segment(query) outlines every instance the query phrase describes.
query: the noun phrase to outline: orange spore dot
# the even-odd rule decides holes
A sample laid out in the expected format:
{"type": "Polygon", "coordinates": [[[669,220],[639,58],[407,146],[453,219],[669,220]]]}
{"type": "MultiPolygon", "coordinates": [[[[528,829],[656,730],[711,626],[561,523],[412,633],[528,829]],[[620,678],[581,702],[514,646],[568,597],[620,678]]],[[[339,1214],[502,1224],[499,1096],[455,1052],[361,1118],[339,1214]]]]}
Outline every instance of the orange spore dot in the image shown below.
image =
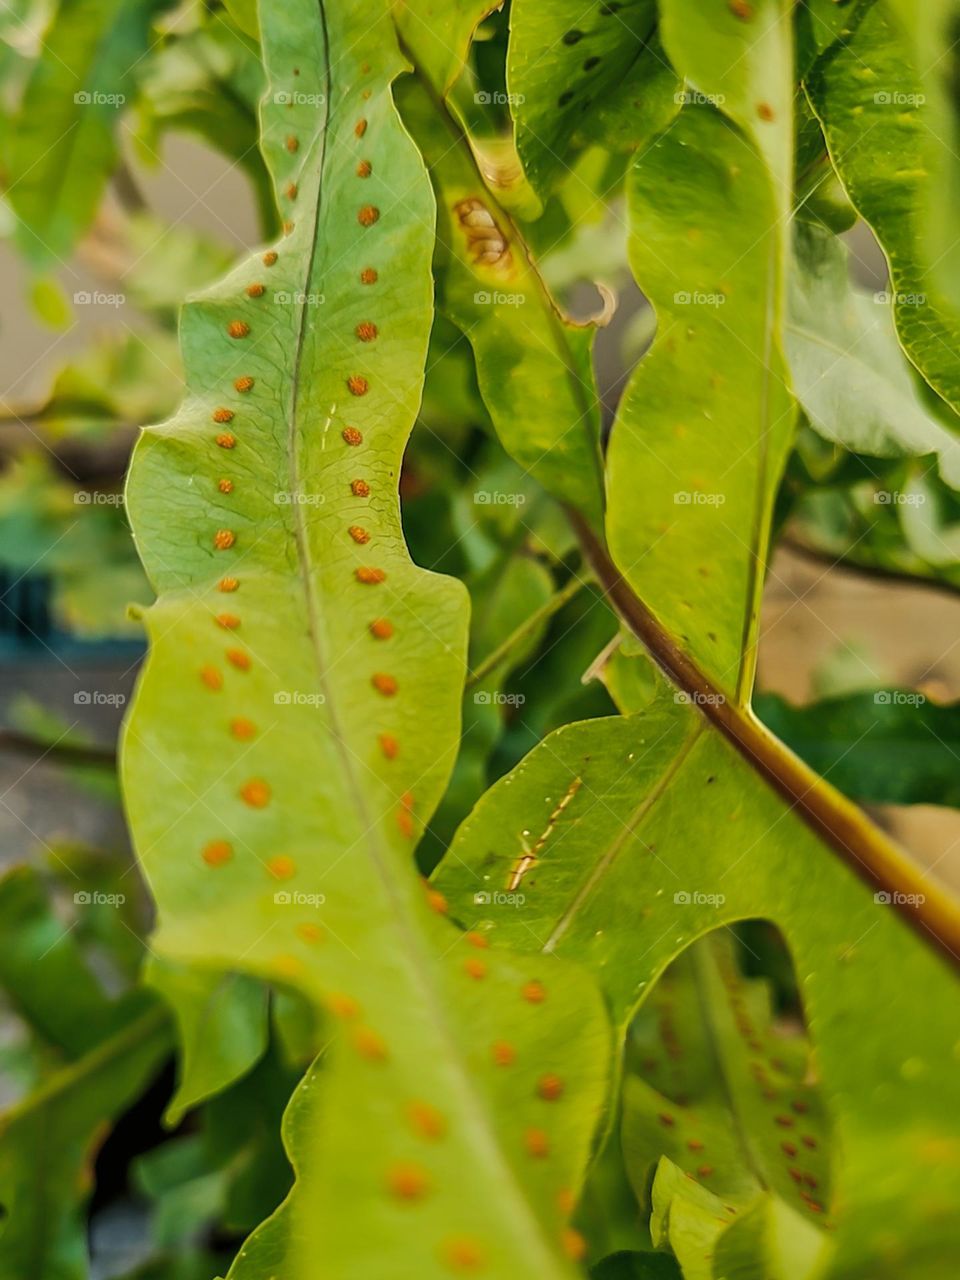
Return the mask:
{"type": "MultiPolygon", "coordinates": [[[[271,790],[268,784],[260,779],[252,779],[243,785],[240,790],[241,799],[249,806],[255,808],[264,808],[269,804],[271,796],[271,790]]],[[[272,862],[268,866],[272,867],[272,862]]]]}
{"type": "Polygon", "coordinates": [[[389,734],[379,734],[378,741],[383,755],[388,759],[395,759],[398,753],[398,744],[396,738],[389,734]]]}
{"type": "Polygon", "coordinates": [[[361,207],[358,213],[358,220],[360,224],[365,227],[371,226],[377,222],[380,216],[379,210],[374,206],[370,205],[366,205],[361,207]]]}
{"type": "Polygon", "coordinates": [[[484,960],[478,956],[470,956],[463,962],[463,968],[466,974],[475,980],[481,980],[487,975],[487,966],[484,960]]]}
{"type": "Polygon", "coordinates": [[[296,865],[291,857],[284,855],[276,855],[268,860],[266,865],[268,873],[275,879],[283,880],[292,878],[296,873],[296,865]]]}
{"type": "Polygon", "coordinates": [[[554,1074],[546,1074],[538,1081],[537,1092],[540,1098],[546,1101],[556,1101],[563,1095],[565,1087],[560,1077],[554,1074]]]}
{"type": "Polygon", "coordinates": [[[238,670],[245,671],[249,670],[251,665],[251,661],[247,653],[238,649],[230,649],[226,651],[226,658],[238,670]]]}
{"type": "Polygon", "coordinates": [[[775,114],[772,107],[767,102],[760,102],[757,107],[757,114],[764,122],[771,122],[775,119],[775,114]]]}
{"type": "Polygon", "coordinates": [[[401,1162],[393,1166],[389,1171],[387,1177],[387,1183],[391,1193],[399,1199],[411,1201],[420,1199],[426,1192],[429,1184],[429,1180],[425,1171],[422,1167],[412,1162],[401,1162]]]}
{"type": "Polygon", "coordinates": [[[354,496],[365,497],[369,496],[370,492],[370,486],[365,480],[359,479],[355,479],[351,484],[351,490],[354,496]]]}
{"type": "Polygon", "coordinates": [[[278,254],[274,251],[268,251],[263,254],[262,259],[263,263],[268,266],[274,265],[278,259],[278,254]]]}
{"type": "Polygon", "coordinates": [[[478,949],[487,949],[489,946],[489,939],[484,935],[474,931],[470,931],[465,934],[465,941],[470,945],[478,949]]]}
{"type": "Polygon", "coordinates": [[[232,846],[225,840],[215,840],[208,843],[202,851],[202,857],[205,863],[212,867],[222,866],[231,860],[233,853],[232,846]]]}
{"type": "Polygon", "coordinates": [[[227,332],[230,337],[236,339],[242,339],[249,335],[250,331],[250,327],[245,321],[239,320],[234,320],[229,323],[227,327],[227,332]]]}
{"type": "Polygon", "coordinates": [[[360,375],[352,375],[347,380],[347,385],[348,389],[353,396],[360,397],[366,395],[369,389],[369,384],[366,378],[360,375]]]}
{"type": "Polygon", "coordinates": [[[456,1236],[447,1240],[442,1247],[442,1256],[447,1265],[458,1271],[476,1271],[482,1264],[483,1256],[480,1246],[472,1237],[464,1236],[456,1236]]]}
{"type": "Polygon", "coordinates": [[[368,543],[370,539],[370,532],[360,526],[355,525],[349,527],[348,532],[353,541],[360,545],[368,543]]]}
{"type": "Polygon", "coordinates": [[[384,1061],[388,1056],[388,1050],[385,1042],[379,1034],[370,1028],[366,1027],[361,1027],[356,1030],[353,1039],[354,1045],[361,1056],[370,1061],[384,1061]]]}
{"type": "Polygon", "coordinates": [[[697,1173],[699,1177],[710,1177],[713,1173],[713,1166],[707,1164],[703,1164],[697,1167],[697,1173]]]}
{"type": "Polygon", "coordinates": [[[237,739],[244,741],[252,739],[256,733],[256,728],[253,722],[243,717],[236,717],[231,720],[229,727],[231,735],[237,739]]]}
{"type": "Polygon", "coordinates": [[[524,1142],[527,1152],[535,1158],[544,1158],[549,1154],[550,1146],[548,1135],[541,1129],[537,1128],[530,1128],[525,1131],[524,1142]]]}
{"type": "Polygon", "coordinates": [[[495,1065],[504,1067],[512,1065],[516,1058],[516,1052],[514,1046],[508,1042],[500,1040],[494,1043],[491,1050],[492,1058],[495,1065]]]}
{"type": "Polygon", "coordinates": [[[200,669],[200,677],[204,684],[213,691],[219,691],[222,687],[222,677],[218,670],[212,666],[207,665],[200,669]]]}
{"type": "Polygon", "coordinates": [[[239,586],[239,580],[233,577],[223,577],[218,584],[218,590],[225,593],[231,593],[236,591],[239,586]]]}
{"type": "Polygon", "coordinates": [[[228,494],[232,492],[234,488],[233,481],[225,477],[218,480],[218,489],[221,493],[228,494]]]}
{"type": "Polygon", "coordinates": [[[296,926],[297,933],[303,941],[309,944],[315,944],[320,942],[323,937],[323,931],[321,927],[311,922],[302,922],[296,926]]]}
{"type": "Polygon", "coordinates": [[[729,0],[728,8],[734,16],[743,21],[749,21],[754,17],[753,5],[746,0],[729,0]]]}
{"type": "Polygon", "coordinates": [[[298,193],[298,188],[296,182],[290,182],[285,189],[285,195],[292,200],[296,198],[298,193]]]}
{"type": "Polygon", "coordinates": [[[249,392],[255,384],[255,380],[249,376],[241,376],[236,379],[234,383],[235,388],[238,392],[245,393],[249,392]]]}
{"type": "Polygon", "coordinates": [[[412,811],[414,804],[414,799],[413,794],[409,791],[405,791],[401,797],[401,806],[408,811],[412,811]]]}
{"type": "Polygon", "coordinates": [[[379,639],[390,639],[394,633],[394,629],[393,625],[388,619],[376,619],[369,624],[369,629],[373,637],[379,639]]]}
{"type": "Polygon", "coordinates": [[[352,1020],[360,1015],[360,1006],[358,1001],[351,996],[343,993],[331,993],[326,1000],[327,1007],[334,1016],[346,1020],[352,1020]]]}
{"type": "Polygon", "coordinates": [[[430,909],[439,914],[444,915],[448,913],[449,907],[447,900],[443,894],[437,890],[428,887],[427,892],[427,901],[430,909]]]}
{"type": "Polygon", "coordinates": [[[234,435],[230,433],[221,433],[216,436],[215,443],[220,447],[224,449],[233,449],[236,444],[236,439],[234,435]]]}
{"type": "Polygon", "coordinates": [[[374,687],[382,696],[392,697],[397,693],[398,687],[397,681],[393,676],[386,673],[375,673],[372,677],[372,683],[374,687]]]}
{"type": "Polygon", "coordinates": [[[414,835],[415,827],[413,820],[408,812],[404,810],[400,810],[396,815],[396,820],[398,828],[403,836],[409,839],[414,835]]]}
{"type": "Polygon", "coordinates": [[[557,1194],[557,1205],[561,1212],[566,1215],[570,1215],[574,1210],[576,1203],[575,1197],[572,1191],[568,1188],[563,1188],[557,1194]]]}
{"type": "Polygon", "coordinates": [[[356,170],[357,176],[364,179],[369,177],[372,172],[372,164],[367,160],[361,160],[358,164],[356,170]]]}
{"type": "Polygon", "coordinates": [[[299,148],[299,141],[295,135],[288,135],[285,141],[285,145],[288,152],[293,153],[297,152],[299,148]]]}
{"type": "Polygon", "coordinates": [[[367,120],[364,118],[360,118],[357,122],[354,128],[355,135],[358,137],[363,137],[367,129],[367,120]]]}
{"type": "Polygon", "coordinates": [[[215,620],[218,625],[225,629],[235,629],[240,626],[240,619],[236,615],[228,613],[222,613],[215,616],[215,620]]]}
{"type": "Polygon", "coordinates": [[[283,221],[283,231],[285,235],[291,234],[296,224],[290,220],[283,221]]]}
{"type": "Polygon", "coordinates": [[[542,983],[537,980],[532,980],[524,985],[521,992],[523,999],[532,1004],[539,1004],[545,1001],[546,997],[546,990],[542,983]]]}
{"type": "Polygon", "coordinates": [[[384,570],[378,568],[366,567],[360,567],[355,570],[355,575],[358,581],[365,584],[378,584],[383,582],[386,578],[386,574],[384,570]]]}
{"type": "Polygon", "coordinates": [[[570,1227],[564,1229],[561,1235],[561,1243],[564,1251],[568,1257],[577,1262],[581,1261],[585,1258],[587,1251],[587,1241],[581,1233],[570,1227]]]}
{"type": "Polygon", "coordinates": [[[300,959],[288,953],[282,953],[275,956],[273,961],[275,969],[283,976],[294,978],[300,975],[303,971],[303,965],[300,959]]]}
{"type": "Polygon", "coordinates": [[[362,441],[363,437],[361,432],[356,427],[345,427],[342,432],[342,437],[347,444],[351,446],[358,446],[362,441]]]}
{"type": "Polygon", "coordinates": [[[218,530],[214,537],[214,545],[217,550],[225,550],[230,548],[235,544],[236,538],[234,533],[229,530],[218,530]]]}
{"type": "Polygon", "coordinates": [[[218,423],[229,423],[235,416],[233,411],[224,407],[218,407],[212,413],[212,420],[218,423]]]}
{"type": "Polygon", "coordinates": [[[440,1112],[431,1104],[421,1101],[415,1101],[409,1105],[407,1114],[412,1127],[420,1136],[430,1140],[436,1140],[442,1137],[446,1131],[446,1121],[440,1112]]]}
{"type": "Polygon", "coordinates": [[[246,292],[249,297],[254,298],[262,297],[265,292],[265,285],[259,282],[254,282],[246,287],[246,292]]]}
{"type": "Polygon", "coordinates": [[[355,334],[360,341],[367,342],[373,341],[378,335],[378,328],[374,323],[367,321],[359,323],[355,330],[355,334]]]}
{"type": "Polygon", "coordinates": [[[361,283],[368,285],[376,282],[378,278],[378,272],[373,268],[369,267],[362,270],[360,274],[361,283]]]}

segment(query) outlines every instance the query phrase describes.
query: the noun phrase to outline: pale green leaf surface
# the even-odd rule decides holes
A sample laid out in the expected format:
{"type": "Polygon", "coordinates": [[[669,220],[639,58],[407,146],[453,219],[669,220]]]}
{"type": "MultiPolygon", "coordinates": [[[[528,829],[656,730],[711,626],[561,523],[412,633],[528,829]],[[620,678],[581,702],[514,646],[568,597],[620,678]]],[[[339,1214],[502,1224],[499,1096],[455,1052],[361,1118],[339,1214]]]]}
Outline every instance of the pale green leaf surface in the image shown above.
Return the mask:
{"type": "Polygon", "coordinates": [[[935,162],[930,153],[939,146],[929,118],[930,104],[922,101],[924,84],[914,68],[909,41],[903,37],[885,2],[859,8],[860,19],[850,37],[837,43],[814,65],[805,83],[809,97],[823,127],[835,166],[854,205],[876,233],[889,261],[896,325],[903,346],[924,377],[956,409],[960,409],[960,381],[955,354],[960,344],[960,313],[950,301],[939,277],[940,267],[932,255],[925,211],[933,199],[935,162]]]}
{"type": "Polygon", "coordinates": [[[515,124],[516,147],[528,178],[543,199],[571,172],[572,159],[583,145],[582,135],[593,135],[608,146],[615,131],[610,125],[630,126],[626,141],[635,148],[644,136],[665,125],[678,108],[673,99],[679,85],[656,38],[656,0],[625,0],[621,3],[557,0],[547,6],[535,0],[516,0],[511,9],[507,75],[515,124]]]}
{"type": "Polygon", "coordinates": [[[957,1084],[955,1035],[944,1013],[956,1004],[956,982],[941,960],[799,820],[692,707],[667,692],[640,715],[573,725],[555,732],[486,795],[460,830],[438,880],[459,919],[513,945],[578,959],[598,975],[617,1014],[625,1019],[671,960],[700,934],[740,919],[761,917],[778,923],[791,950],[839,1151],[831,1211],[837,1218],[838,1276],[896,1277],[908,1256],[915,1275],[933,1278],[957,1244],[955,1218],[949,1207],[960,1183],[959,1109],[944,1099],[957,1084]],[[479,906],[476,893],[506,893],[511,885],[525,897],[522,905],[479,906]],[[863,1089],[867,1078],[885,1082],[875,1090],[863,1089]],[[530,846],[537,856],[520,863],[530,846]]]}
{"type": "Polygon", "coordinates": [[[497,7],[497,0],[394,0],[394,16],[402,44],[415,54],[416,64],[436,94],[445,99],[464,68],[473,34],[480,21],[497,7]]]}
{"type": "Polygon", "coordinates": [[[942,477],[955,488],[960,488],[960,440],[933,416],[922,399],[914,371],[902,354],[885,297],[872,297],[853,288],[849,281],[847,253],[840,241],[828,233],[809,226],[799,226],[795,238],[795,268],[791,274],[789,315],[786,330],[786,349],[796,394],[816,431],[851,451],[878,457],[937,455],[942,477]]]}
{"type": "Polygon", "coordinates": [[[464,137],[450,117],[441,115],[419,85],[404,85],[400,103],[406,120],[429,166],[436,193],[438,210],[438,305],[466,336],[473,349],[480,391],[505,450],[554,496],[578,509],[595,528],[600,525],[603,502],[599,439],[599,407],[591,363],[594,328],[570,324],[562,317],[530,259],[526,247],[509,216],[488,193],[464,137]],[[479,261],[493,243],[502,247],[496,262],[479,261]]]}
{"type": "Polygon", "coordinates": [[[827,1261],[827,1242],[803,1215],[773,1196],[762,1196],[723,1232],[717,1242],[714,1265],[714,1276],[726,1280],[805,1280],[822,1274],[827,1261]]]}
{"type": "Polygon", "coordinates": [[[631,261],[636,277],[658,312],[658,333],[652,350],[640,361],[621,402],[608,450],[608,536],[613,557],[633,589],[728,697],[747,699],[752,684],[757,613],[772,501],[793,430],[794,410],[775,336],[779,313],[779,232],[769,176],[759,156],[741,134],[709,107],[690,106],[637,163],[630,180],[631,261]]]}
{"type": "Polygon", "coordinates": [[[231,1273],[238,1278],[333,1276],[366,1280],[389,1256],[394,1280],[445,1278],[458,1257],[476,1258],[496,1280],[569,1276],[558,1190],[577,1188],[605,1089],[608,1037],[601,1002],[586,978],[546,960],[483,952],[444,921],[413,871],[413,838],[432,815],[455,755],[466,642],[466,600],[455,583],[414,567],[403,543],[396,497],[400,458],[418,406],[432,313],[433,202],[427,176],[393,106],[390,85],[401,66],[387,13],[357,0],[323,8],[300,0],[260,8],[270,81],[263,107],[264,146],[290,228],[272,264],[253,259],[185,309],[181,326],[189,394],[178,417],[144,435],[132,469],[128,502],[140,550],[162,597],[147,615],[153,645],[125,733],[124,776],[130,824],[161,915],[155,949],[181,962],[202,962],[288,983],[344,1021],[287,1114],[285,1133],[298,1179],[288,1202],[248,1243],[231,1273]],[[544,1102],[537,1080],[553,1061],[564,1074],[563,1101],[544,1102]],[[211,413],[229,405],[236,448],[217,449],[211,413]],[[495,1064],[492,1045],[502,1038],[517,1053],[513,1070],[495,1064]],[[551,1159],[530,1155],[530,1129],[542,1129],[551,1159]],[[368,628],[380,616],[393,622],[393,635],[378,639],[368,628]],[[545,1000],[523,998],[533,980],[542,981],[545,1000]],[[218,528],[236,535],[229,548],[216,549],[218,528]],[[236,376],[255,378],[247,392],[232,389],[236,376]]]}

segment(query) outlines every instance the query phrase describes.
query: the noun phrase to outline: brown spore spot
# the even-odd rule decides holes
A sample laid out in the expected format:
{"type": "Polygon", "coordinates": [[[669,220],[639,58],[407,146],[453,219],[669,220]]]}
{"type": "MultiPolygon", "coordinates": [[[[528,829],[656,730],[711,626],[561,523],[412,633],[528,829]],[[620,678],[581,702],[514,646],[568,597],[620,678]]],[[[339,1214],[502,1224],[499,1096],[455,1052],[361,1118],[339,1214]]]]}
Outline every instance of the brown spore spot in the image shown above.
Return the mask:
{"type": "Polygon", "coordinates": [[[299,148],[299,139],[294,135],[288,135],[285,141],[286,150],[291,153],[296,153],[299,148]]]}
{"type": "Polygon", "coordinates": [[[276,855],[268,860],[266,866],[269,874],[273,879],[284,880],[292,878],[296,872],[296,864],[291,857],[284,855],[276,855]]]}
{"type": "Polygon", "coordinates": [[[398,753],[398,744],[396,738],[389,734],[384,733],[379,735],[378,740],[381,750],[385,758],[390,760],[395,759],[398,753]]]}
{"type": "Polygon", "coordinates": [[[236,379],[234,383],[235,389],[241,393],[246,393],[250,391],[255,384],[254,378],[250,376],[241,376],[236,379]]]}
{"type": "Polygon", "coordinates": [[[254,282],[247,286],[246,291],[247,295],[252,298],[257,298],[262,297],[265,292],[265,287],[262,283],[254,282]]]}
{"type": "Polygon", "coordinates": [[[359,323],[355,330],[356,337],[361,341],[366,342],[373,341],[378,335],[378,330],[376,324],[369,321],[359,323]]]}
{"type": "Polygon", "coordinates": [[[536,1158],[544,1158],[549,1154],[550,1146],[548,1135],[540,1128],[530,1128],[525,1131],[524,1138],[524,1144],[529,1154],[536,1158]]]}
{"type": "Polygon", "coordinates": [[[239,588],[239,580],[234,577],[223,577],[218,584],[218,591],[225,593],[233,593],[239,588]]]}
{"type": "Polygon", "coordinates": [[[675,1118],[668,1113],[661,1113],[657,1116],[660,1123],[667,1127],[673,1127],[675,1124],[675,1118]]]}
{"type": "Polygon", "coordinates": [[[429,1103],[421,1101],[413,1101],[408,1108],[407,1114],[411,1126],[418,1135],[429,1140],[437,1140],[444,1136],[446,1129],[446,1121],[440,1112],[429,1103]]]}
{"type": "Polygon", "coordinates": [[[412,1201],[421,1199],[428,1190],[429,1182],[426,1172],[421,1166],[412,1162],[402,1162],[394,1165],[389,1171],[387,1177],[387,1184],[392,1195],[401,1200],[412,1201]]]}
{"type": "Polygon", "coordinates": [[[361,375],[351,375],[347,380],[347,387],[351,394],[356,397],[360,397],[366,395],[369,389],[369,384],[366,378],[361,375]]]}
{"type": "Polygon", "coordinates": [[[213,666],[207,665],[200,669],[200,679],[208,688],[214,691],[219,691],[222,687],[223,680],[219,671],[213,666]]]}
{"type": "Polygon", "coordinates": [[[298,187],[296,183],[291,181],[287,185],[285,189],[285,194],[288,199],[292,200],[296,199],[298,192],[298,187]]]}
{"type": "Polygon", "coordinates": [[[240,618],[236,615],[224,612],[216,615],[215,620],[220,627],[230,630],[237,629],[240,625],[240,618]]]}
{"type": "Polygon", "coordinates": [[[471,946],[477,949],[484,950],[489,948],[489,942],[486,936],[480,933],[473,931],[469,931],[464,936],[465,941],[471,946]]]}
{"type": "Polygon", "coordinates": [[[511,1066],[516,1061],[516,1051],[513,1045],[506,1041],[501,1040],[495,1042],[492,1047],[491,1052],[492,1059],[495,1065],[503,1067],[511,1066]]]}
{"type": "Polygon", "coordinates": [[[775,118],[775,114],[771,104],[764,102],[757,104],[757,113],[760,119],[766,122],[772,122],[775,118]]]}
{"type": "Polygon", "coordinates": [[[362,270],[360,274],[361,283],[368,285],[375,283],[378,279],[378,273],[373,267],[367,267],[362,270]]]}
{"type": "Polygon", "coordinates": [[[531,980],[524,985],[521,990],[521,996],[527,1002],[533,1004],[541,1004],[546,1000],[547,994],[545,987],[539,980],[531,980]]]}
{"type": "Polygon", "coordinates": [[[351,491],[355,496],[366,497],[370,495],[370,486],[364,479],[356,479],[351,482],[351,491]]]}
{"type": "Polygon", "coordinates": [[[379,618],[372,621],[369,625],[369,629],[372,636],[378,639],[390,639],[394,633],[394,629],[393,624],[387,619],[379,618]]]}
{"type": "Polygon", "coordinates": [[[240,796],[244,803],[250,807],[260,809],[265,807],[269,804],[271,797],[271,790],[268,784],[261,779],[251,779],[240,788],[240,796]]]}
{"type": "Polygon", "coordinates": [[[230,337],[234,339],[242,339],[248,336],[250,332],[250,327],[245,321],[239,320],[232,320],[227,327],[227,332],[230,337]]]}
{"type": "Polygon", "coordinates": [[[262,259],[263,263],[267,266],[274,266],[278,259],[278,255],[276,251],[268,251],[263,254],[262,259]]]}
{"type": "Polygon", "coordinates": [[[230,649],[226,651],[226,659],[237,669],[243,671],[248,671],[251,665],[251,661],[248,654],[245,651],[237,649],[230,649]]]}
{"type": "Polygon", "coordinates": [[[729,0],[728,8],[735,17],[742,21],[751,21],[754,15],[753,5],[746,0],[729,0]]]}
{"type": "Polygon", "coordinates": [[[780,1114],[774,1117],[774,1121],[779,1127],[790,1128],[794,1126],[794,1120],[790,1115],[780,1114]]]}
{"type": "Polygon", "coordinates": [[[354,128],[354,132],[357,137],[363,137],[367,129],[367,121],[364,117],[357,121],[354,128]]]}
{"type": "Polygon", "coordinates": [[[388,1050],[385,1042],[380,1034],[368,1027],[359,1027],[354,1034],[353,1041],[356,1048],[360,1055],[369,1061],[376,1062],[385,1061],[388,1056],[388,1050]]]}
{"type": "Polygon", "coordinates": [[[355,447],[361,444],[363,439],[362,433],[355,427],[350,426],[343,429],[341,435],[346,444],[350,446],[355,447]]]}
{"type": "Polygon", "coordinates": [[[252,721],[244,717],[236,717],[230,720],[229,730],[232,736],[237,739],[243,741],[247,741],[253,738],[256,733],[256,728],[252,721]]]}
{"type": "Polygon", "coordinates": [[[208,866],[215,867],[221,866],[230,861],[233,855],[233,849],[229,842],[222,840],[215,840],[208,843],[204,848],[201,855],[204,861],[208,866]]]}
{"type": "Polygon", "coordinates": [[[349,535],[354,542],[360,545],[368,543],[370,539],[370,532],[360,526],[354,525],[348,528],[349,535]]]}
{"type": "Polygon", "coordinates": [[[212,413],[212,418],[214,422],[223,424],[231,422],[235,416],[233,411],[224,407],[218,407],[212,413]]]}
{"type": "Polygon", "coordinates": [[[215,442],[220,448],[227,449],[233,449],[236,445],[236,437],[230,433],[220,433],[215,438],[215,442]]]}
{"type": "Polygon", "coordinates": [[[372,172],[372,166],[369,160],[361,160],[358,164],[356,170],[357,176],[364,179],[369,177],[372,172]]]}
{"type": "Polygon", "coordinates": [[[223,550],[230,549],[234,545],[236,540],[235,535],[231,530],[221,529],[216,532],[214,536],[214,547],[219,550],[223,550]]]}
{"type": "Polygon", "coordinates": [[[371,681],[375,689],[382,695],[388,697],[394,696],[397,692],[398,688],[398,684],[395,678],[391,674],[377,672],[373,675],[371,681]]]}
{"type": "Polygon", "coordinates": [[[463,963],[464,972],[470,977],[475,980],[481,980],[486,977],[487,971],[487,966],[484,960],[478,956],[469,956],[463,963]]]}
{"type": "Polygon", "coordinates": [[[703,1164],[697,1167],[697,1175],[703,1177],[708,1177],[712,1175],[714,1170],[712,1166],[708,1164],[703,1164]]]}
{"type": "Polygon", "coordinates": [[[426,896],[428,905],[435,913],[442,915],[448,914],[449,909],[449,905],[445,896],[437,890],[428,887],[426,896]]]}
{"type": "Polygon", "coordinates": [[[218,480],[218,490],[224,494],[229,494],[233,491],[234,487],[233,481],[225,477],[218,480]]]}
{"type": "Polygon", "coordinates": [[[382,583],[386,579],[386,574],[384,570],[378,568],[362,566],[356,569],[355,574],[356,579],[361,583],[369,585],[382,583]]]}
{"type": "Polygon", "coordinates": [[[563,1080],[555,1074],[550,1073],[541,1077],[537,1085],[537,1094],[543,1101],[556,1101],[563,1095],[565,1088],[563,1080]]]}
{"type": "Polygon", "coordinates": [[[361,226],[368,227],[372,226],[379,220],[380,214],[378,208],[372,205],[363,205],[358,212],[358,220],[361,226]]]}

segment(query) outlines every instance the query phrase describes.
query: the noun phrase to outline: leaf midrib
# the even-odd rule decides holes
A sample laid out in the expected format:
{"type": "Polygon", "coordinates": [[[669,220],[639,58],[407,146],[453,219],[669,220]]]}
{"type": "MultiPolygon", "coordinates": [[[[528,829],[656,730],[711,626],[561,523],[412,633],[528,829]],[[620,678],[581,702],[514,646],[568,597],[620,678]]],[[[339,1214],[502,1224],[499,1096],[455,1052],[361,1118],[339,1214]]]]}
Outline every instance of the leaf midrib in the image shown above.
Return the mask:
{"type": "MultiPolygon", "coordinates": [[[[404,941],[395,953],[401,957],[448,1052],[461,1098],[459,1117],[472,1124],[473,1133],[509,1189],[504,1199],[521,1227],[542,1254],[546,1276],[556,1272],[556,1258],[538,1217],[529,1207],[527,1196],[502,1148],[494,1129],[487,1121],[487,1102],[473,1084],[445,1016],[420,933],[411,919],[379,846],[379,822],[373,822],[342,731],[335,698],[327,680],[321,641],[323,617],[320,599],[315,587],[306,517],[308,504],[298,501],[292,503],[298,564],[306,599],[311,647],[320,687],[324,692],[331,722],[332,735],[354,803],[365,827],[364,839],[374,868],[392,908],[392,918],[404,941]]],[[[324,0],[317,0],[324,50],[325,111],[322,122],[318,177],[318,194],[303,294],[309,294],[317,258],[320,232],[327,145],[333,102],[329,39],[324,0]]],[[[302,383],[301,372],[306,332],[307,304],[300,304],[292,378],[292,406],[287,435],[292,494],[303,494],[299,448],[299,406],[302,383]]]]}

